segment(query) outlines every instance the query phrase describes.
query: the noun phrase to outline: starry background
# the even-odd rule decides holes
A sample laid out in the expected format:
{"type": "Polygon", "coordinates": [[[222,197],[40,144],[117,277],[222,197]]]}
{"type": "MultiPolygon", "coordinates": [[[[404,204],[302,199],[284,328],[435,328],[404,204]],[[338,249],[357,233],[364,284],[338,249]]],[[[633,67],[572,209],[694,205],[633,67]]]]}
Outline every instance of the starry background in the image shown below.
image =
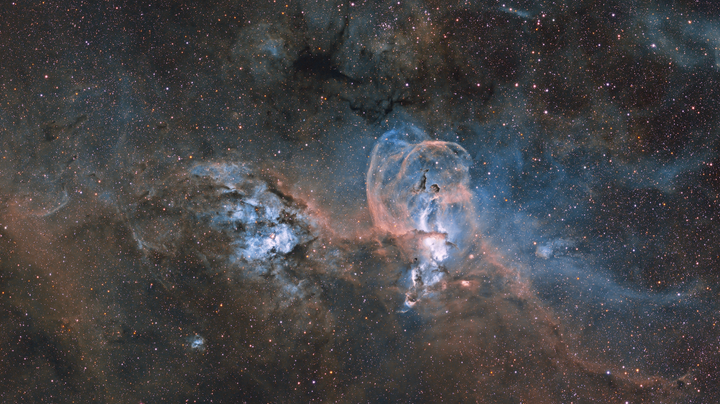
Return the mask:
{"type": "Polygon", "coordinates": [[[0,15],[0,402],[68,402],[256,402],[713,403],[720,399],[719,265],[720,199],[720,7],[710,0],[558,1],[210,1],[106,2],[5,0],[0,15]],[[406,310],[404,278],[414,263],[403,236],[380,231],[369,212],[365,180],[374,144],[388,129],[417,126],[432,138],[457,143],[469,152],[474,230],[464,241],[473,247],[449,268],[443,287],[406,310]],[[255,240],[281,228],[293,235],[291,249],[278,246],[251,259],[237,254],[255,240]],[[228,219],[253,191],[261,201],[250,221],[228,219]]]}

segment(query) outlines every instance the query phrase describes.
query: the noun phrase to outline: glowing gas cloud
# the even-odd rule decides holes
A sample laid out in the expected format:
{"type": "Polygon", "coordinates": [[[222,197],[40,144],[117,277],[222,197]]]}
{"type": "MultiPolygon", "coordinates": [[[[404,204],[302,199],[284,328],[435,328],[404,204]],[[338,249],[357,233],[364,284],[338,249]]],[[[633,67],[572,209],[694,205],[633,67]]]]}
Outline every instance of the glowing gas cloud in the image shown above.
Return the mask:
{"type": "Polygon", "coordinates": [[[407,302],[410,307],[426,288],[439,282],[447,271],[447,266],[462,258],[469,247],[475,225],[468,173],[472,161],[466,150],[456,143],[432,140],[421,130],[411,125],[385,132],[374,147],[367,176],[367,197],[374,223],[378,228],[404,240],[403,244],[408,254],[413,256],[414,264],[409,276],[412,283],[407,302]]]}

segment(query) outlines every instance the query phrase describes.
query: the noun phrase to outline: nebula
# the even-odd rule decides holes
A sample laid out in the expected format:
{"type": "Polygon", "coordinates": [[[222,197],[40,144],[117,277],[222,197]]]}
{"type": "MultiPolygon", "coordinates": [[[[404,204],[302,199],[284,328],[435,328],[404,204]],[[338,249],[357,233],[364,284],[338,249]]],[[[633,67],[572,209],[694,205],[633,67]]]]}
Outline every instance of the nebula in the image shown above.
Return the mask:
{"type": "Polygon", "coordinates": [[[114,403],[197,402],[449,403],[540,404],[603,402],[689,404],[718,403],[720,396],[720,242],[720,77],[718,43],[720,8],[711,1],[622,1],[522,2],[416,0],[259,2],[217,1],[116,2],[108,8],[80,0],[7,3],[0,15],[0,402],[114,403]]]}
{"type": "Polygon", "coordinates": [[[447,242],[462,245],[464,236],[471,230],[474,218],[470,191],[468,170],[472,160],[466,150],[456,143],[430,140],[428,136],[418,128],[409,126],[399,130],[395,129],[384,134],[373,148],[369,169],[367,175],[367,191],[369,207],[372,213],[375,225],[388,232],[399,235],[414,231],[445,234],[447,242]]]}
{"type": "Polygon", "coordinates": [[[469,249],[473,240],[475,215],[471,193],[469,189],[469,168],[472,161],[466,150],[456,143],[432,140],[419,128],[408,125],[384,133],[373,148],[367,176],[367,197],[374,224],[380,229],[403,239],[408,253],[415,261],[409,276],[413,285],[413,291],[408,294],[408,304],[413,305],[417,298],[417,291],[439,282],[452,264],[458,262],[469,249]]]}
{"type": "Polygon", "coordinates": [[[193,208],[200,217],[210,215],[209,219],[212,226],[233,234],[230,244],[235,250],[231,260],[237,260],[256,263],[289,253],[299,244],[308,242],[311,238],[308,223],[303,211],[284,195],[276,189],[269,188],[267,183],[254,177],[250,168],[234,164],[214,164],[212,165],[199,165],[189,170],[192,175],[209,179],[218,189],[214,190],[220,194],[219,206],[194,205],[193,208]]]}

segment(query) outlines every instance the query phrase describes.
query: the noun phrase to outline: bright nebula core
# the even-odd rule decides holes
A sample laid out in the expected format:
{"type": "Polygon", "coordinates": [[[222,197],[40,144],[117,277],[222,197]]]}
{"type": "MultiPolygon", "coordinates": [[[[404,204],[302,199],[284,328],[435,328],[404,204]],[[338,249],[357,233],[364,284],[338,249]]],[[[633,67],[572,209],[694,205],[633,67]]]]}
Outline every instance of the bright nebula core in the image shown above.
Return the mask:
{"type": "Polygon", "coordinates": [[[101,2],[47,0],[6,2],[0,12],[0,403],[541,403],[720,403],[720,101],[720,5],[713,1],[375,1],[224,1],[101,2]]]}

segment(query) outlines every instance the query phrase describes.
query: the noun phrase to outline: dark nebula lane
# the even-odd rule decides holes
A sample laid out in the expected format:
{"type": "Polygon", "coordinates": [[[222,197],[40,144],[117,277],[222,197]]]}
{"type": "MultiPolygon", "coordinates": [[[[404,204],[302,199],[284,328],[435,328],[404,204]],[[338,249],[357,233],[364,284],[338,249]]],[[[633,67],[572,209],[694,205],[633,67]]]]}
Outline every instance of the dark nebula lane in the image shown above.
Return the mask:
{"type": "Polygon", "coordinates": [[[658,403],[713,404],[720,400],[720,117],[720,7],[711,1],[324,1],[90,2],[8,2],[0,13],[0,403],[299,403],[658,403]]]}

